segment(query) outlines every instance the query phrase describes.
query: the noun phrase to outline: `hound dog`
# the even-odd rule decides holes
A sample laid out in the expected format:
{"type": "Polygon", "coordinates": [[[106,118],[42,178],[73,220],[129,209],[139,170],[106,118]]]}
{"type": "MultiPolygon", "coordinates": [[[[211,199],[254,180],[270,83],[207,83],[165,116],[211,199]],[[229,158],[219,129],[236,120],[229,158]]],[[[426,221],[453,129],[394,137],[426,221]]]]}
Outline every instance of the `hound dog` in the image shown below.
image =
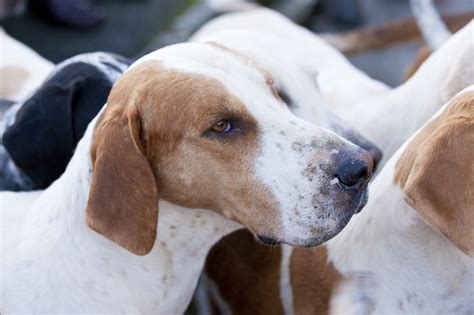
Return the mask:
{"type": "Polygon", "coordinates": [[[367,186],[372,169],[372,160],[367,152],[329,131],[315,126],[294,116],[277,94],[270,75],[252,61],[216,44],[188,43],[163,48],[138,60],[121,76],[112,89],[105,108],[89,125],[64,174],[43,192],[23,193],[1,193],[2,215],[2,282],[0,308],[1,313],[104,312],[177,314],[183,312],[192,294],[209,248],[223,235],[245,226],[258,238],[267,243],[281,242],[297,246],[313,246],[333,237],[366,202],[367,186]]]}
{"type": "MultiPolygon", "coordinates": [[[[471,314],[474,310],[474,218],[473,214],[474,196],[472,189],[474,177],[474,164],[471,159],[474,152],[474,86],[470,86],[456,96],[444,107],[392,157],[382,172],[372,183],[372,198],[361,215],[354,218],[344,231],[319,250],[328,254],[325,268],[344,276],[355,270],[369,271],[377,286],[371,293],[374,313],[471,314]]],[[[319,280],[318,264],[309,265],[302,262],[302,257],[312,254],[295,248],[291,269],[295,270],[303,268],[312,270],[311,279],[305,279],[305,283],[319,280]]],[[[301,305],[295,298],[295,312],[317,310],[316,304],[301,305]]],[[[318,292],[326,292],[332,290],[332,283],[326,282],[324,286],[319,286],[318,292]]],[[[303,291],[305,285],[300,277],[294,285],[303,291]]],[[[321,296],[313,289],[309,289],[317,296],[321,296]]],[[[310,287],[317,288],[316,282],[310,287]]]]}
{"type": "MultiPolygon", "coordinates": [[[[345,72],[349,70],[347,84],[354,82],[361,90],[355,93],[357,99],[365,94],[365,100],[340,104],[336,99],[334,107],[339,114],[356,126],[382,149],[385,157],[381,165],[419,128],[441,107],[444,101],[474,81],[470,61],[473,49],[472,35],[474,24],[469,24],[455,35],[428,60],[413,78],[396,89],[374,90],[368,81],[355,70],[351,70],[347,63],[339,53],[325,44],[313,34],[289,22],[286,18],[264,8],[250,12],[227,15],[212,21],[194,36],[194,40],[212,40],[245,54],[257,60],[270,70],[277,85],[277,91],[287,100],[296,115],[316,123],[323,116],[310,107],[332,100],[331,93],[321,87],[327,81],[342,81],[335,76],[345,77],[345,72]],[[248,30],[249,26],[257,29],[248,30]]],[[[200,295],[225,303],[234,313],[277,314],[284,311],[284,302],[291,294],[289,266],[292,248],[286,247],[269,249],[256,243],[246,231],[239,231],[226,237],[212,249],[207,260],[203,284],[198,290],[208,292],[200,295]],[[238,257],[239,267],[234,263],[238,257]]],[[[342,85],[337,94],[348,98],[352,96],[352,90],[344,91],[342,85]]],[[[200,298],[198,303],[207,303],[200,298]]],[[[312,264],[309,257],[307,263],[312,264]]]]}
{"type": "Polygon", "coordinates": [[[88,124],[99,111],[106,101],[112,85],[123,72],[131,64],[130,60],[114,54],[99,52],[78,55],[68,59],[57,65],[52,72],[33,94],[21,101],[14,103],[7,112],[0,116],[2,123],[0,127],[0,135],[3,135],[0,147],[0,190],[20,190],[43,189],[47,187],[63,173],[71,157],[78,142],[83,135],[88,124]]]}

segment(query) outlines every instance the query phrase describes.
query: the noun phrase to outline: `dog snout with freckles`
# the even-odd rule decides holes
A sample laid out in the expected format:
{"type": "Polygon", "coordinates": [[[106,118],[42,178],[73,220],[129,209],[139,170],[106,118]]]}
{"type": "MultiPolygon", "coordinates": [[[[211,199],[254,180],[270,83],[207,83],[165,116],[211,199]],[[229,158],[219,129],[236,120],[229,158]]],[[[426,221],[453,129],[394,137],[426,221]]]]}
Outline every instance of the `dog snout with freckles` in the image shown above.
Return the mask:
{"type": "Polygon", "coordinates": [[[315,246],[335,236],[348,222],[352,215],[360,211],[367,201],[367,185],[372,175],[373,161],[369,153],[326,129],[317,127],[293,116],[288,121],[287,125],[276,126],[267,132],[271,135],[263,146],[263,153],[257,160],[257,172],[273,193],[282,209],[282,234],[257,234],[260,240],[268,244],[286,243],[291,245],[306,246],[315,246]]]}

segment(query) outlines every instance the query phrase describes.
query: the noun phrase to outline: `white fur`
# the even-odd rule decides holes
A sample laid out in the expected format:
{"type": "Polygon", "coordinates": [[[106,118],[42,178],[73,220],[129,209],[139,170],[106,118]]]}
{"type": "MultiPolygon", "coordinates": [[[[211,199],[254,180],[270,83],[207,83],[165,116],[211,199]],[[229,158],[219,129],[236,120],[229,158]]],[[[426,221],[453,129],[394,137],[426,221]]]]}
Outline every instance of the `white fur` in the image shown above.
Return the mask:
{"type": "Polygon", "coordinates": [[[293,301],[293,292],[291,284],[291,279],[290,268],[292,251],[292,247],[285,245],[281,245],[282,256],[280,266],[280,298],[282,302],[283,309],[285,314],[290,315],[294,314],[293,301]]]}
{"type": "Polygon", "coordinates": [[[394,155],[371,185],[371,198],[363,211],[352,219],[346,228],[337,236],[328,242],[329,259],[334,263],[338,271],[346,276],[358,271],[369,272],[378,288],[372,291],[371,300],[376,314],[400,313],[415,314],[471,314],[474,310],[474,259],[466,255],[440,233],[435,230],[418,216],[417,212],[404,201],[404,196],[400,188],[394,181],[395,165],[408,142],[394,155]]]}
{"type": "MultiPolygon", "coordinates": [[[[0,41],[1,45],[0,54],[0,76],[2,73],[1,69],[4,67],[17,67],[23,69],[28,75],[26,81],[11,94],[7,95],[0,95],[0,97],[6,98],[14,100],[19,100],[27,96],[35,90],[43,82],[46,77],[52,70],[54,66],[51,62],[42,57],[30,48],[10,36],[0,27],[0,41]]],[[[9,78],[0,77],[0,81],[9,80],[9,78]]]]}
{"type": "Polygon", "coordinates": [[[424,40],[428,43],[431,49],[436,49],[440,47],[451,35],[449,30],[437,11],[435,6],[432,0],[410,0],[410,4],[413,14],[416,18],[417,25],[423,35],[424,40]]]}

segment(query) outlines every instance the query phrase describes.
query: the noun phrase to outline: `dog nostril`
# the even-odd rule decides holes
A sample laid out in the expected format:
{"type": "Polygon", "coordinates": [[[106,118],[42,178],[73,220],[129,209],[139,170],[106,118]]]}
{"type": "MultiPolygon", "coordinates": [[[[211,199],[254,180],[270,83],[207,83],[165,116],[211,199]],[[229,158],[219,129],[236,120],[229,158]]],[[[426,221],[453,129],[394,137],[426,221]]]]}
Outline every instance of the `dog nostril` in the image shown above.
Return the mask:
{"type": "Polygon", "coordinates": [[[366,152],[362,153],[355,153],[343,152],[341,157],[340,157],[338,165],[335,171],[334,176],[338,179],[341,186],[346,189],[357,192],[364,188],[371,176],[372,170],[373,165],[372,160],[366,152]]]}

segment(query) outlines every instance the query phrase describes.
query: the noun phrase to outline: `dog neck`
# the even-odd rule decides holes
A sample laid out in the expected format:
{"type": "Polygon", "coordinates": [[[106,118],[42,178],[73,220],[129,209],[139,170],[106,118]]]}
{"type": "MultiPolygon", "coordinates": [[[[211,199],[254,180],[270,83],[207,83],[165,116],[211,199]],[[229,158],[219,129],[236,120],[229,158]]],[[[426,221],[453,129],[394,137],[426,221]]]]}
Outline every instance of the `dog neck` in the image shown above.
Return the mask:
{"type": "Polygon", "coordinates": [[[223,236],[242,226],[212,211],[199,209],[186,209],[162,200],[160,204],[158,235],[152,251],[144,256],[136,256],[88,228],[85,219],[85,211],[91,180],[90,146],[95,119],[89,126],[64,174],[37,198],[27,215],[28,219],[23,225],[9,228],[13,231],[21,229],[20,242],[14,252],[8,255],[5,266],[3,292],[4,299],[0,308],[5,312],[98,312],[163,313],[168,314],[183,313],[192,295],[206,256],[211,246],[223,236]]]}
{"type": "Polygon", "coordinates": [[[402,150],[399,150],[371,185],[371,196],[367,205],[361,213],[355,216],[341,233],[328,243],[329,258],[341,274],[347,276],[355,272],[367,272],[373,276],[376,284],[374,301],[377,312],[388,313],[458,313],[474,308],[472,303],[474,292],[468,288],[474,286],[474,266],[471,258],[464,254],[440,233],[433,229],[418,216],[415,210],[405,203],[403,193],[394,181],[395,163],[402,150]]]}

